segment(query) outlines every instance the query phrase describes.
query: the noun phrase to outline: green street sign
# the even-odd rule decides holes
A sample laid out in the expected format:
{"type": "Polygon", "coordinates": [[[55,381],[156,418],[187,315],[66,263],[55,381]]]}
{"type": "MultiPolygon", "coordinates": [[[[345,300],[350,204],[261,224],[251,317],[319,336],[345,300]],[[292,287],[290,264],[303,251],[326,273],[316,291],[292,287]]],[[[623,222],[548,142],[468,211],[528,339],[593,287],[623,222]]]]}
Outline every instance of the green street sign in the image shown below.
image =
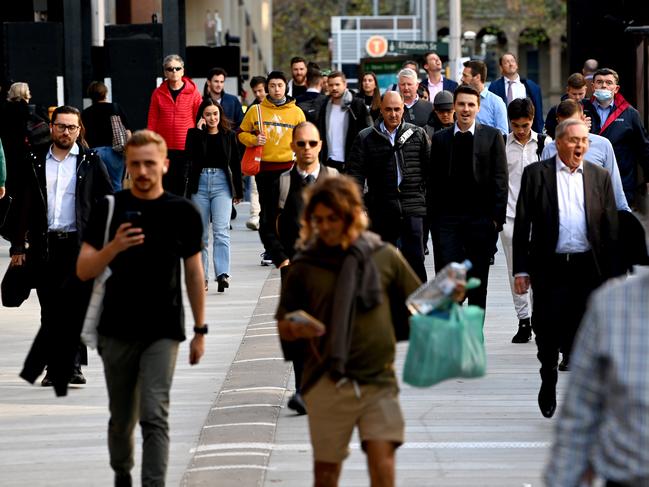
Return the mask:
{"type": "Polygon", "coordinates": [[[431,41],[416,41],[394,40],[388,40],[388,52],[400,54],[423,54],[430,51],[435,51],[441,56],[448,56],[448,43],[431,41]]]}

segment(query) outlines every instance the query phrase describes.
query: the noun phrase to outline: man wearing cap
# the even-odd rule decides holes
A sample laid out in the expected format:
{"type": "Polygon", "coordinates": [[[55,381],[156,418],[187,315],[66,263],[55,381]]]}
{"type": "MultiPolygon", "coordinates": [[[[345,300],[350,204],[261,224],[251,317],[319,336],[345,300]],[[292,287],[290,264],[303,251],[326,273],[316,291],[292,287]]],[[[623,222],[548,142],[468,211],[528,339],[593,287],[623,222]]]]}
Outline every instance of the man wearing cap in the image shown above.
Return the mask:
{"type": "Polygon", "coordinates": [[[433,106],[433,111],[430,116],[427,123],[424,127],[430,138],[436,132],[445,128],[452,126],[455,120],[455,112],[453,104],[453,94],[447,90],[443,90],[435,95],[433,106]]]}

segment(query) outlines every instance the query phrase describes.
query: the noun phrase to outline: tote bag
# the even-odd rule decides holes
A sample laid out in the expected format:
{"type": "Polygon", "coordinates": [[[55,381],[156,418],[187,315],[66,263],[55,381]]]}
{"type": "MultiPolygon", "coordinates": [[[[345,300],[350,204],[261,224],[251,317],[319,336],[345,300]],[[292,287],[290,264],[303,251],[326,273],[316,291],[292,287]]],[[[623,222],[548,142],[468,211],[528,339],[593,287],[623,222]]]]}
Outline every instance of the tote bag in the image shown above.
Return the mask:
{"type": "Polygon", "coordinates": [[[120,115],[111,115],[110,120],[112,132],[112,149],[116,152],[120,154],[124,152],[126,142],[128,138],[126,129],[121,119],[120,115]]]}
{"type": "Polygon", "coordinates": [[[484,309],[470,305],[465,307],[453,302],[447,310],[438,310],[429,315],[415,315],[410,318],[410,341],[403,372],[403,381],[416,387],[428,387],[451,378],[470,378],[483,376],[486,371],[486,356],[483,333],[484,309]]]}
{"type": "MultiPolygon", "coordinates": [[[[259,173],[260,169],[260,164],[263,150],[263,146],[256,146],[252,147],[247,147],[244,153],[241,163],[242,173],[247,176],[253,176],[259,173]]],[[[260,104],[256,104],[257,113],[259,124],[261,134],[265,134],[260,104]]]]}
{"type": "MultiPolygon", "coordinates": [[[[103,302],[105,291],[105,283],[112,273],[108,264],[102,273],[96,277],[93,284],[93,288],[83,325],[81,336],[82,342],[90,348],[94,350],[97,346],[98,337],[97,329],[103,308],[103,302]]],[[[109,230],[112,220],[114,209],[115,200],[113,195],[107,195],[108,205],[108,210],[104,238],[104,246],[108,243],[109,235],[109,230]]]]}

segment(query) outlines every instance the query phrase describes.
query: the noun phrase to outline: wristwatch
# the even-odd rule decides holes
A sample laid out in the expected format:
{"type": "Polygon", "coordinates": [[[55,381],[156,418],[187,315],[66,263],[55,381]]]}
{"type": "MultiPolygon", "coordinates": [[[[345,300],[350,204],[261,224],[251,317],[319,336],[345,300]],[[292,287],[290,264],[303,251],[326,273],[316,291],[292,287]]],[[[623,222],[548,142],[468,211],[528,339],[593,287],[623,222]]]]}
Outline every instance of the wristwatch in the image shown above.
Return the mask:
{"type": "Polygon", "coordinates": [[[193,331],[197,334],[206,335],[208,332],[208,325],[206,324],[201,325],[203,326],[194,326],[193,331]]]}

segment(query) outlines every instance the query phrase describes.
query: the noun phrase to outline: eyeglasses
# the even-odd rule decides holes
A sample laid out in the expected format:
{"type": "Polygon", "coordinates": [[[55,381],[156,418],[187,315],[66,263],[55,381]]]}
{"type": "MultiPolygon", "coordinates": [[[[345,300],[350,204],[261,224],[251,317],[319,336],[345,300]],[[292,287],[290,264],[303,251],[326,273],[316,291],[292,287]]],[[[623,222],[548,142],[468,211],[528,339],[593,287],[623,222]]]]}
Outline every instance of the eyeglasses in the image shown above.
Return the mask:
{"type": "Polygon", "coordinates": [[[76,125],[68,125],[60,123],[54,123],[53,126],[58,132],[63,133],[67,130],[71,133],[73,133],[79,130],[80,126],[76,125]]]}
{"type": "Polygon", "coordinates": [[[177,72],[182,70],[184,68],[180,66],[175,66],[177,67],[166,67],[165,70],[167,72],[177,72]]]}
{"type": "Polygon", "coordinates": [[[301,148],[305,148],[307,144],[308,144],[310,148],[314,148],[318,145],[319,141],[312,140],[306,141],[301,140],[295,142],[296,145],[301,148]]]}

